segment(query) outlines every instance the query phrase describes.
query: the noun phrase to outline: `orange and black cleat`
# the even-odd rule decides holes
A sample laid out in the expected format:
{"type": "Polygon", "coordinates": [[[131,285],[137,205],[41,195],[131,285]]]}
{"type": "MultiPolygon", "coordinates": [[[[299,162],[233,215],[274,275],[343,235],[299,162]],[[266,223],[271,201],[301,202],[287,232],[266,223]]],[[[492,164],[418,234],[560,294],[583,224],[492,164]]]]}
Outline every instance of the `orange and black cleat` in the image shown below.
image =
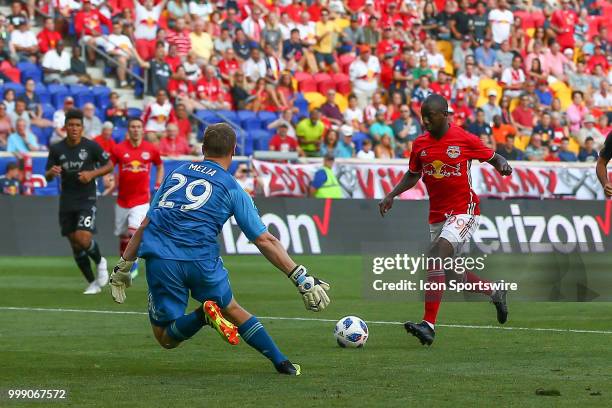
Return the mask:
{"type": "Polygon", "coordinates": [[[240,342],[238,334],[238,330],[236,326],[224,318],[218,305],[213,301],[204,301],[202,306],[207,323],[217,331],[221,336],[225,340],[232,345],[236,345],[240,342]]]}

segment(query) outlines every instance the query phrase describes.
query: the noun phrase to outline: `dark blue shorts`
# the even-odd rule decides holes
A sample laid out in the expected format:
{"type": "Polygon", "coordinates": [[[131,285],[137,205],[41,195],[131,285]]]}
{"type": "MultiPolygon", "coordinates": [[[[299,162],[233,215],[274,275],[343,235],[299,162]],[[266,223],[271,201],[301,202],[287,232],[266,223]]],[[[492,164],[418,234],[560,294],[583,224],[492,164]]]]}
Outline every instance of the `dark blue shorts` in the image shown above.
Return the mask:
{"type": "Polygon", "coordinates": [[[164,327],[168,325],[178,318],[184,315],[188,304],[189,296],[201,303],[207,300],[213,300],[223,309],[229,304],[233,296],[227,272],[220,257],[213,260],[199,261],[182,261],[151,258],[146,258],[146,275],[149,292],[148,297],[148,308],[150,320],[153,325],[164,327]]]}

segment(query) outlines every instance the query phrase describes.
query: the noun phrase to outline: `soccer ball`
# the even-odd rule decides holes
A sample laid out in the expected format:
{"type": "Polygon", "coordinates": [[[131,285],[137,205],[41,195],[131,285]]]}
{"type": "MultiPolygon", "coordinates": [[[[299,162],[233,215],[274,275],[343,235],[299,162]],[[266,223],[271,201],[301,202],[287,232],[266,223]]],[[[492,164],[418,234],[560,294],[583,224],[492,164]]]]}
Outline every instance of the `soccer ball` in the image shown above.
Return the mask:
{"type": "Polygon", "coordinates": [[[334,330],[334,335],[339,346],[343,348],[360,348],[366,343],[369,334],[367,325],[363,320],[355,316],[347,316],[340,319],[336,324],[334,330]]]}

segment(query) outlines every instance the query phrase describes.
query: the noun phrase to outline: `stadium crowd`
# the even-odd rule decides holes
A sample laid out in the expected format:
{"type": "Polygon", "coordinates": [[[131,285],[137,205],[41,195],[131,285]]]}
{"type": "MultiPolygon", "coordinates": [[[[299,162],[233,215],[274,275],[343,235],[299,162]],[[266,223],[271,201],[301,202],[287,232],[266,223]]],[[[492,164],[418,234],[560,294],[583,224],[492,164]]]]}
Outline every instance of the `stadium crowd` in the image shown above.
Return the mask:
{"type": "Polygon", "coordinates": [[[450,0],[250,0],[235,1],[135,0],[33,0],[11,3],[11,15],[0,16],[0,78],[4,80],[4,100],[0,107],[0,150],[23,152],[43,149],[65,137],[62,115],[76,104],[85,111],[87,137],[96,139],[107,148],[124,137],[122,126],[130,113],[116,92],[111,92],[101,105],[68,95],[58,100],[53,112],[38,99],[39,78],[50,88],[65,85],[68,90],[102,86],[110,80],[87,76],[86,64],[95,64],[97,46],[117,60],[112,72],[120,89],[135,86],[128,72],[147,73],[148,83],[144,109],[131,112],[142,115],[147,137],[166,156],[195,154],[199,123],[189,118],[191,113],[207,123],[227,118],[246,131],[247,146],[241,153],[249,154],[253,149],[292,151],[311,157],[332,153],[337,157],[382,158],[408,157],[414,139],[421,133],[420,104],[433,91],[451,100],[449,120],[482,138],[483,142],[508,159],[538,161],[593,161],[612,127],[611,29],[612,2],[601,0],[454,1],[450,0]],[[36,6],[50,17],[40,20],[33,17],[36,6]],[[23,82],[24,90],[6,86],[11,82],[23,82]],[[39,140],[45,129],[52,133],[48,140],[39,140]],[[31,25],[41,24],[41,31],[35,35],[31,25]],[[83,59],[79,44],[88,44],[83,59]],[[41,69],[41,78],[31,72],[41,69]]]}

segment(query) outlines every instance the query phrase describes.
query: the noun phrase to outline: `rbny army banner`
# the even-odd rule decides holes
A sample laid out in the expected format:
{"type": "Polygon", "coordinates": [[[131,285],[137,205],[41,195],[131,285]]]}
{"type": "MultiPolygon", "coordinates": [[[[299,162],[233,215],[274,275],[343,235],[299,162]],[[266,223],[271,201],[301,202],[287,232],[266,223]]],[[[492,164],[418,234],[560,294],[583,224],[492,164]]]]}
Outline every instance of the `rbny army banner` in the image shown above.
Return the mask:
{"type": "MultiPolygon", "coordinates": [[[[471,169],[472,184],[474,191],[482,197],[505,198],[557,198],[562,197],[587,200],[604,199],[603,194],[595,173],[594,165],[576,164],[533,164],[526,162],[513,162],[514,172],[511,177],[503,177],[497,173],[493,167],[486,163],[473,162],[471,169]]],[[[408,168],[407,160],[385,163],[369,163],[356,160],[336,160],[334,170],[346,198],[361,198],[378,199],[383,197],[401,180],[408,168]]],[[[253,165],[257,173],[258,180],[266,197],[305,197],[315,172],[321,167],[321,163],[292,164],[252,160],[253,165]]],[[[456,176],[460,170],[440,161],[437,166],[431,165],[422,170],[439,178],[456,176]]],[[[419,182],[412,190],[403,194],[400,199],[427,199],[427,192],[423,183],[419,182]]]]}

